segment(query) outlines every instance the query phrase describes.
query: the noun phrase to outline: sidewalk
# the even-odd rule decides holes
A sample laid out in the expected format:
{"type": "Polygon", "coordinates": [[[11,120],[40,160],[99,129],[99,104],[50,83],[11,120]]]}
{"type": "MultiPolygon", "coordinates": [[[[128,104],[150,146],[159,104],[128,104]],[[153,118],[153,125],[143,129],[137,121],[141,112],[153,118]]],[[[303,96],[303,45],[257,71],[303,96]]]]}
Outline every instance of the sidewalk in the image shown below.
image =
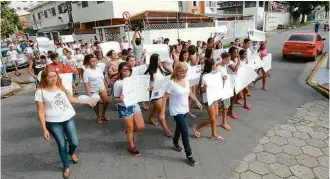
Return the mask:
{"type": "Polygon", "coordinates": [[[324,96],[329,97],[329,69],[326,68],[327,62],[329,57],[328,52],[321,57],[321,58],[317,65],[315,67],[311,74],[308,78],[307,80],[307,84],[308,84],[315,89],[324,95],[324,96]]]}
{"type": "Polygon", "coordinates": [[[234,175],[229,179],[280,179],[284,178],[289,179],[324,179],[329,178],[329,110],[329,103],[326,101],[315,101],[313,102],[304,104],[297,109],[297,114],[289,120],[287,124],[283,125],[279,125],[268,131],[264,137],[260,139],[258,145],[251,154],[247,155],[241,162],[240,166],[236,169],[234,175]]]}

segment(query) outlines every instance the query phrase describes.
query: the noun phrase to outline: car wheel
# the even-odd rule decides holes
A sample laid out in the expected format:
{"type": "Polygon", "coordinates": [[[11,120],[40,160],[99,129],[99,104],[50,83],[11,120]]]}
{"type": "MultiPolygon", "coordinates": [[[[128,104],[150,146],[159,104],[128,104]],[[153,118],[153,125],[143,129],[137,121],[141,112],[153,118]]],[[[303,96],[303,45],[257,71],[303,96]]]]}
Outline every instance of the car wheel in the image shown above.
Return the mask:
{"type": "Polygon", "coordinates": [[[287,59],[287,57],[288,56],[284,55],[282,57],[283,60],[287,59]]]}

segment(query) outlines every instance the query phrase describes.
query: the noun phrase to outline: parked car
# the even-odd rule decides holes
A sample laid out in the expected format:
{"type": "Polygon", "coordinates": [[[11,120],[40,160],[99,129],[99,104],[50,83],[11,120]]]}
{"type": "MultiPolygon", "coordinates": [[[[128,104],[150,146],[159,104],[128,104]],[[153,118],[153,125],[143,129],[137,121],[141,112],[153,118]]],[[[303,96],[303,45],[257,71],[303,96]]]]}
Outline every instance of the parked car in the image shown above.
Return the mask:
{"type": "Polygon", "coordinates": [[[294,57],[301,57],[310,58],[314,61],[316,60],[317,56],[323,52],[324,44],[323,40],[327,40],[325,38],[321,38],[321,36],[317,33],[307,32],[303,32],[301,33],[293,33],[288,40],[284,44],[282,51],[283,58],[294,57]]]}
{"type": "MultiPolygon", "coordinates": [[[[13,64],[9,62],[8,61],[7,53],[9,49],[7,46],[1,46],[1,54],[3,58],[7,72],[9,70],[13,70],[14,68],[13,64]]],[[[19,57],[18,62],[18,66],[19,68],[24,67],[22,68],[27,67],[29,66],[29,60],[26,56],[26,55],[19,51],[20,50],[15,49],[17,52],[19,57]]]]}

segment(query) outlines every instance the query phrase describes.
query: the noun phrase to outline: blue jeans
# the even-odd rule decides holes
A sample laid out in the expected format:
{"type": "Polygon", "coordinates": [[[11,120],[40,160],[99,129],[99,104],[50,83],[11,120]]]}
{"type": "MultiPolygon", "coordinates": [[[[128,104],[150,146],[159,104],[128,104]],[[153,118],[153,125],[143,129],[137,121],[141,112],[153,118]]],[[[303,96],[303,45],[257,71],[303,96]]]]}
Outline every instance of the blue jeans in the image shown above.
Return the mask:
{"type": "Polygon", "coordinates": [[[58,149],[63,166],[63,168],[69,168],[70,165],[70,161],[68,155],[70,155],[70,156],[74,154],[78,144],[78,137],[77,135],[75,123],[73,119],[70,119],[70,120],[63,122],[58,123],[46,122],[46,125],[47,129],[54,138],[58,146],[58,149]],[[67,137],[69,144],[69,152],[67,148],[67,143],[65,137],[66,136],[67,137]]]}
{"type": "Polygon", "coordinates": [[[174,136],[173,141],[174,144],[178,144],[180,136],[181,134],[182,136],[182,141],[185,151],[187,158],[189,155],[190,157],[192,153],[191,150],[189,140],[188,128],[185,119],[185,114],[179,114],[175,116],[174,117],[174,118],[176,122],[176,127],[174,136]]]}

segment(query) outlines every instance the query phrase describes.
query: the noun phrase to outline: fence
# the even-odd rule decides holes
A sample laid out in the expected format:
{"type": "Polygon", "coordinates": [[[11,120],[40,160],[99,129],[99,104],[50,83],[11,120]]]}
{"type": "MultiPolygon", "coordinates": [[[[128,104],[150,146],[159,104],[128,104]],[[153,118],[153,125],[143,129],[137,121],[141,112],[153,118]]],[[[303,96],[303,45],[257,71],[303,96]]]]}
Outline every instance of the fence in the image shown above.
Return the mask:
{"type": "MultiPolygon", "coordinates": [[[[254,19],[249,19],[247,20],[218,21],[211,22],[177,23],[164,23],[150,24],[146,24],[142,33],[145,43],[152,43],[153,40],[161,38],[161,37],[170,39],[170,44],[175,44],[177,39],[180,39],[184,41],[191,40],[194,44],[198,41],[205,41],[209,38],[211,33],[216,33],[216,27],[219,26],[226,25],[228,29],[228,33],[223,37],[226,39],[230,39],[239,37],[243,37],[247,36],[247,31],[249,28],[253,29],[254,25],[254,19]]],[[[95,28],[97,33],[100,38],[100,41],[120,41],[121,37],[126,36],[132,38],[134,31],[126,32],[124,30],[124,26],[115,26],[99,27],[95,28]]]]}

